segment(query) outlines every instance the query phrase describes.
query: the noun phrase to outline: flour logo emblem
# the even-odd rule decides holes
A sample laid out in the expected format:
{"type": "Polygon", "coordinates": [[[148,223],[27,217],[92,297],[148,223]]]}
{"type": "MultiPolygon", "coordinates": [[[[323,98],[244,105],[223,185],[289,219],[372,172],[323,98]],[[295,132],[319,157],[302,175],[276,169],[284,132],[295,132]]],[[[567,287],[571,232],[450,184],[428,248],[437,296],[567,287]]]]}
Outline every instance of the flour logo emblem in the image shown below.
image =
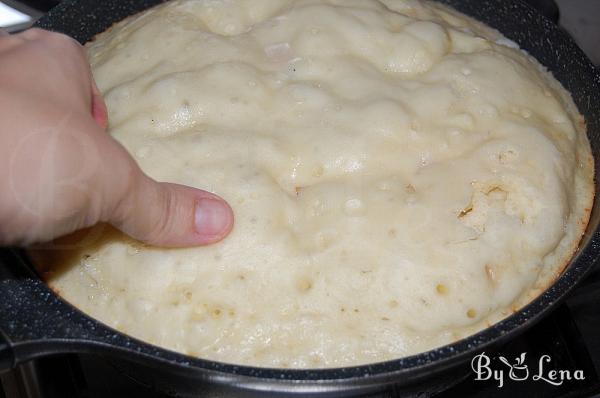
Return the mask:
{"type": "Polygon", "coordinates": [[[529,371],[528,367],[525,362],[526,353],[522,353],[520,356],[515,359],[515,364],[511,365],[509,361],[503,356],[499,356],[498,359],[509,368],[509,377],[511,380],[518,381],[527,380],[529,376],[529,371]]]}
{"type": "Polygon", "coordinates": [[[474,380],[478,381],[493,380],[497,382],[497,387],[502,388],[505,384],[505,380],[509,379],[516,382],[531,380],[537,382],[544,382],[556,386],[560,386],[566,381],[572,380],[581,381],[586,379],[583,370],[564,370],[548,369],[552,358],[548,355],[542,355],[537,362],[537,368],[534,367],[530,368],[526,362],[526,353],[522,353],[512,361],[503,356],[498,356],[496,361],[491,358],[483,352],[474,357],[471,362],[471,367],[476,376],[474,380]]]}

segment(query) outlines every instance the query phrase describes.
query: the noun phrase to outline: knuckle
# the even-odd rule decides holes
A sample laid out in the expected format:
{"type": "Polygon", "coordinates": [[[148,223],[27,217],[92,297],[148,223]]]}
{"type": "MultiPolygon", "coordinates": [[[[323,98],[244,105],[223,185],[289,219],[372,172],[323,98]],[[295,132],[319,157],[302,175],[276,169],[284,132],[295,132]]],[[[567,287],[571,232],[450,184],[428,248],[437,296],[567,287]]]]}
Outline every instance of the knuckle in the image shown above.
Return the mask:
{"type": "Polygon", "coordinates": [[[58,32],[50,31],[38,28],[32,28],[13,36],[19,37],[24,41],[34,42],[45,47],[46,49],[57,50],[61,53],[68,53],[65,55],[76,54],[83,55],[84,53],[83,47],[75,40],[67,35],[58,32]]]}
{"type": "Polygon", "coordinates": [[[19,36],[29,39],[36,39],[42,36],[46,31],[39,28],[31,28],[21,33],[19,36]]]}
{"type": "Polygon", "coordinates": [[[47,37],[58,45],[70,50],[75,50],[79,52],[81,50],[81,46],[75,40],[68,36],[62,33],[50,32],[50,36],[47,37]]]}
{"type": "Polygon", "coordinates": [[[42,40],[53,46],[68,50],[73,51],[81,52],[82,47],[79,43],[69,36],[65,34],[57,32],[35,28],[30,30],[26,32],[33,31],[30,37],[36,39],[42,40]]]}
{"type": "Polygon", "coordinates": [[[150,244],[156,244],[161,245],[179,235],[181,231],[177,231],[181,216],[181,208],[183,204],[178,194],[169,187],[170,184],[155,182],[146,177],[140,177],[137,172],[136,182],[129,185],[123,200],[118,203],[112,215],[107,218],[115,226],[135,238],[150,244]]]}
{"type": "Polygon", "coordinates": [[[156,207],[156,213],[153,218],[153,223],[148,232],[148,240],[155,242],[161,241],[164,237],[168,236],[173,232],[176,218],[175,216],[179,207],[177,197],[168,189],[164,189],[164,185],[161,184],[160,201],[160,205],[156,207]]]}

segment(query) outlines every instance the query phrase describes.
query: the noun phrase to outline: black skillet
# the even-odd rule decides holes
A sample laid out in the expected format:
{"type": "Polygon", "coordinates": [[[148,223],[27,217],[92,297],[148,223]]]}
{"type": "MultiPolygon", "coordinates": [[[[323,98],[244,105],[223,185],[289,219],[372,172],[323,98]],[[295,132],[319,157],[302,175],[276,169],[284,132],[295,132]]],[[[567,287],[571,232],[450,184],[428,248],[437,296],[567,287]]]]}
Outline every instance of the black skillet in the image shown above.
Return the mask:
{"type": "MultiPolygon", "coordinates": [[[[61,353],[90,353],[107,357],[134,379],[175,396],[195,396],[211,392],[226,396],[254,395],[263,397],[266,392],[326,395],[352,395],[385,391],[403,395],[431,394],[456,377],[452,370],[465,365],[475,353],[491,349],[522,332],[551,311],[593,266],[600,253],[600,204],[598,200],[594,205],[590,222],[578,252],[560,278],[543,294],[519,312],[477,334],[452,344],[417,355],[387,362],[363,366],[321,370],[298,370],[268,369],[231,365],[189,357],[149,345],[121,334],[86,316],[59,298],[32,272],[27,259],[20,250],[0,249],[0,372],[37,357],[61,353]]],[[[529,6],[518,0],[439,0],[498,29],[545,65],[571,93],[586,121],[596,164],[596,175],[600,164],[600,76],[583,53],[564,32],[529,6]]],[[[80,0],[64,2],[51,11],[36,24],[40,27],[66,33],[83,43],[123,18],[157,4],[161,0],[80,0]]]]}

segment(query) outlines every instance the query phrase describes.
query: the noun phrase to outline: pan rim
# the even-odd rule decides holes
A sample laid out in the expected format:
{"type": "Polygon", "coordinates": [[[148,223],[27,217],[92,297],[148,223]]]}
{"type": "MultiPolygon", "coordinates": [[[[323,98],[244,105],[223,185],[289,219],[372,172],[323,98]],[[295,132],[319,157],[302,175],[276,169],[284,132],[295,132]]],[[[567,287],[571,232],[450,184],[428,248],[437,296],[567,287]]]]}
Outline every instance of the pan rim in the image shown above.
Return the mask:
{"type": "MultiPolygon", "coordinates": [[[[578,282],[592,269],[600,254],[600,227],[590,230],[591,221],[577,251],[556,280],[537,297],[518,311],[487,328],[453,343],[411,356],[370,364],[337,368],[299,369],[265,368],[222,363],[189,356],[143,342],[117,331],[113,332],[132,340],[144,350],[137,351],[140,355],[158,351],[167,354],[162,356],[149,355],[158,362],[164,362],[181,367],[183,371],[202,370],[215,373],[215,377],[231,376],[236,378],[236,385],[248,384],[249,388],[262,390],[261,383],[293,383],[294,391],[309,390],[311,386],[317,386],[319,390],[334,382],[362,381],[361,385],[374,384],[411,374],[424,374],[428,371],[435,372],[453,366],[452,362],[463,361],[472,355],[492,345],[521,333],[548,314],[553,306],[562,301],[578,282]],[[239,381],[240,375],[249,379],[245,381],[239,381]]],[[[77,0],[70,0],[62,3],[37,22],[36,26],[50,29],[54,27],[53,19],[64,13],[69,13],[69,8],[77,4],[77,0]]],[[[580,56],[587,61],[591,76],[596,76],[592,88],[600,93],[600,76],[583,53],[579,50],[580,56]]],[[[512,0],[516,9],[527,9],[534,14],[532,18],[545,18],[528,5],[519,0],[512,0]]],[[[58,296],[56,297],[79,312],[84,317],[112,331],[110,327],[86,315],[58,296]]],[[[577,54],[577,47],[564,31],[558,28],[574,48],[577,54]]],[[[445,3],[451,5],[457,1],[441,0],[445,3]]],[[[273,386],[263,386],[266,389],[273,386]]]]}

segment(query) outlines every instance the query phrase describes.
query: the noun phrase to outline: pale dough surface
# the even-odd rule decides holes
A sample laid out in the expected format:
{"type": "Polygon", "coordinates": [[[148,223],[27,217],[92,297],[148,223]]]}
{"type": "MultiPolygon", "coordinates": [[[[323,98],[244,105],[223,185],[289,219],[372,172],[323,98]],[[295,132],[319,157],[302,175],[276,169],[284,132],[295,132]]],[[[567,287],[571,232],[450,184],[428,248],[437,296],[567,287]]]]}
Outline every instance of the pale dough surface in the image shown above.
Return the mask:
{"type": "Polygon", "coordinates": [[[569,95],[534,61],[498,33],[435,3],[412,1],[319,0],[273,1],[182,0],[169,2],[114,26],[88,46],[93,72],[110,108],[110,133],[134,155],[144,171],[155,179],[185,184],[213,191],[228,200],[237,216],[231,236],[214,246],[172,250],[149,248],[115,233],[67,255],[63,269],[50,272],[50,283],[68,301],[111,326],[153,344],[211,360],[271,367],[333,367],[381,361],[425,351],[471,334],[504,317],[533,298],[559,274],[574,251],[586,224],[593,197],[592,161],[584,124],[569,95]]]}

